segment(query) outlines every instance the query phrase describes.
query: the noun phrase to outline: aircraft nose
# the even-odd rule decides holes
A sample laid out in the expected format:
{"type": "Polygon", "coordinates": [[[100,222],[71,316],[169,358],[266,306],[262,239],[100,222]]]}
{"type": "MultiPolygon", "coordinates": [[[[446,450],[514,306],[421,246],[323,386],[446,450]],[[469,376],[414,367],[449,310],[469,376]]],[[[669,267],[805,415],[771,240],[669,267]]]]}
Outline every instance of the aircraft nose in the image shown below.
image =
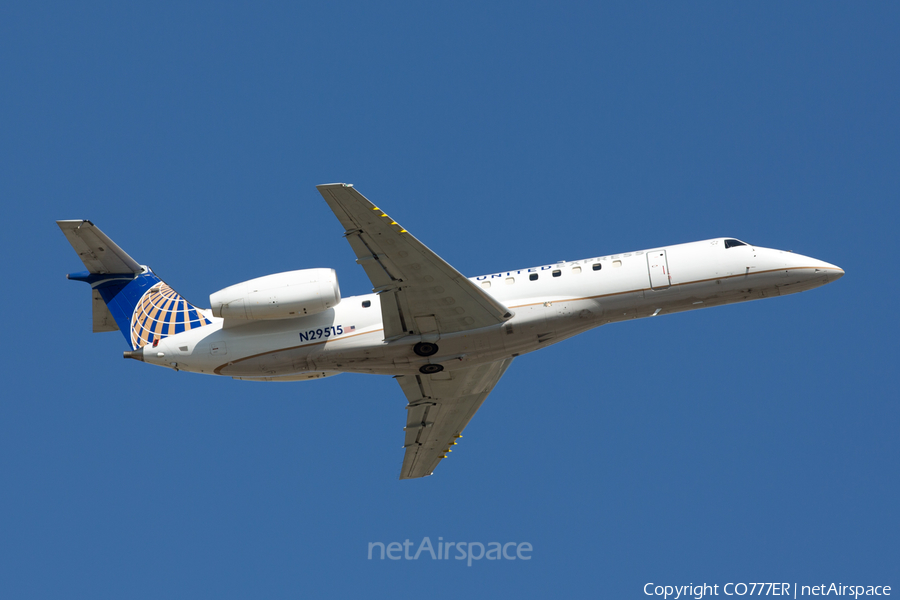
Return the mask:
{"type": "Polygon", "coordinates": [[[790,252],[780,252],[779,256],[786,266],[795,273],[799,281],[804,281],[812,287],[816,287],[830,283],[840,278],[845,274],[844,270],[836,265],[808,256],[797,254],[790,252]]]}
{"type": "Polygon", "coordinates": [[[837,266],[823,261],[816,261],[816,271],[824,272],[829,283],[835,281],[840,278],[845,274],[844,270],[837,266]]]}

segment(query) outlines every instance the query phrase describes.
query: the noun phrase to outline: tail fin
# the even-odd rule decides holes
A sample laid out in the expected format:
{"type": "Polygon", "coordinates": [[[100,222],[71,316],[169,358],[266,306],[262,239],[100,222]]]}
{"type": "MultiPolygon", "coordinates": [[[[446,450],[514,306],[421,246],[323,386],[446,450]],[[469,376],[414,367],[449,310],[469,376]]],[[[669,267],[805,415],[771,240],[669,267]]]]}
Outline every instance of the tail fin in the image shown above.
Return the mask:
{"type": "Polygon", "coordinates": [[[68,279],[82,281],[91,284],[93,300],[93,323],[95,332],[120,329],[133,351],[166,337],[187,330],[212,324],[207,313],[189,303],[163,282],[148,267],[140,265],[120,248],[90,221],[56,221],[88,270],[67,275],[68,279]]]}

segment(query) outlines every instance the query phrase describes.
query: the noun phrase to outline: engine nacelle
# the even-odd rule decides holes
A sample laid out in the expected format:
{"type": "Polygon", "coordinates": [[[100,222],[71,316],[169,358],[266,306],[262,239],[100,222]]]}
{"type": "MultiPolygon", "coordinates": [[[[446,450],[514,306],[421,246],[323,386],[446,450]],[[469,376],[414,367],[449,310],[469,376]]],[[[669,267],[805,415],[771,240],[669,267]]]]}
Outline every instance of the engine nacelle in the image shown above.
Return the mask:
{"type": "Polygon", "coordinates": [[[209,296],[213,316],[232,319],[259,320],[280,319],[300,317],[324,311],[337,305],[341,299],[336,273],[333,269],[320,268],[300,270],[279,273],[246,281],[223,289],[209,296]]]}

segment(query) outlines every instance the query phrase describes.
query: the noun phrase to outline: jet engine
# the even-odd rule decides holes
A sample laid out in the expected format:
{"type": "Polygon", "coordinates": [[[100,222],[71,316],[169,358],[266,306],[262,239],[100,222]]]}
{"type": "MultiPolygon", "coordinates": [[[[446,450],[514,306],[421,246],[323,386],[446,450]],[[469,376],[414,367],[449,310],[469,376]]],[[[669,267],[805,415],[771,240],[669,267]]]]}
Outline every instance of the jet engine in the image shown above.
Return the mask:
{"type": "Polygon", "coordinates": [[[341,299],[336,273],[333,269],[318,268],[292,271],[274,274],[250,280],[230,286],[212,294],[210,299],[213,316],[231,319],[260,320],[295,318],[322,312],[337,305],[341,299]]]}

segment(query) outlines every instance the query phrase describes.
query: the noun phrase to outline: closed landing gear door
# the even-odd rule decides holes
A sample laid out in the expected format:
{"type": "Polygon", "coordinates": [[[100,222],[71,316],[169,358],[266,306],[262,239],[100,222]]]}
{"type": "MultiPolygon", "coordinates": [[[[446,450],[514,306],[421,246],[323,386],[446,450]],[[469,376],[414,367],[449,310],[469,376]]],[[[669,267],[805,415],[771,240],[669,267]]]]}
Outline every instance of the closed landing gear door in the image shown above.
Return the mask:
{"type": "Polygon", "coordinates": [[[663,289],[671,286],[671,280],[669,270],[667,263],[667,258],[665,250],[647,252],[647,257],[651,289],[663,289]]]}

